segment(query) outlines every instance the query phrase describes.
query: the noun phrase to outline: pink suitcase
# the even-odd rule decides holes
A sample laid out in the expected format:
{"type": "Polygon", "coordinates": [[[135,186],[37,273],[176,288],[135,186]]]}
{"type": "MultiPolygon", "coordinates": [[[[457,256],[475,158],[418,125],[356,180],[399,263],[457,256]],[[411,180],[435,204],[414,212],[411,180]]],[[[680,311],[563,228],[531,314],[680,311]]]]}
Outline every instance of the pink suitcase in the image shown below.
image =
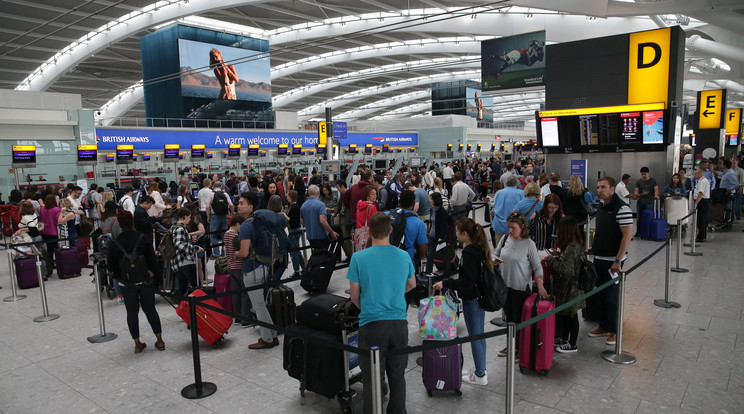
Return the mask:
{"type": "MultiPolygon", "coordinates": [[[[230,278],[228,274],[218,274],[217,272],[214,276],[214,281],[215,293],[220,293],[227,292],[231,290],[230,278]]],[[[232,300],[232,296],[224,296],[216,299],[217,302],[226,310],[230,312],[234,311],[232,300]]]]}
{"type": "MultiPolygon", "coordinates": [[[[526,369],[534,370],[546,375],[552,366],[555,342],[555,316],[552,315],[544,319],[523,329],[520,331],[519,360],[520,371],[522,372],[526,369]]],[[[532,293],[525,301],[523,305],[522,316],[521,320],[525,321],[554,309],[555,307],[555,299],[552,295],[544,300],[539,298],[538,294],[532,293]]]]}

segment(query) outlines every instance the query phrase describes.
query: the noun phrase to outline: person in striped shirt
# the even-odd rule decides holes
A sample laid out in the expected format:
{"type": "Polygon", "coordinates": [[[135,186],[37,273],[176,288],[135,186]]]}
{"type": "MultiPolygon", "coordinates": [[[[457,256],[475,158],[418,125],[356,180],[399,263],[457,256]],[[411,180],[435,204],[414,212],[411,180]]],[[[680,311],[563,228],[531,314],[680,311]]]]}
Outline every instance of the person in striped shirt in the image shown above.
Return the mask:
{"type": "MultiPolygon", "coordinates": [[[[615,191],[615,179],[606,175],[597,181],[597,193],[603,205],[596,212],[596,225],[595,236],[591,251],[594,256],[594,264],[597,275],[597,286],[606,283],[621,269],[623,263],[627,257],[626,253],[633,234],[633,214],[629,206],[619,198],[615,191]]],[[[616,284],[611,284],[610,287],[599,293],[602,302],[603,313],[599,320],[599,327],[589,332],[589,337],[607,337],[606,343],[614,346],[616,339],[617,313],[617,303],[618,293],[616,284]]]]}

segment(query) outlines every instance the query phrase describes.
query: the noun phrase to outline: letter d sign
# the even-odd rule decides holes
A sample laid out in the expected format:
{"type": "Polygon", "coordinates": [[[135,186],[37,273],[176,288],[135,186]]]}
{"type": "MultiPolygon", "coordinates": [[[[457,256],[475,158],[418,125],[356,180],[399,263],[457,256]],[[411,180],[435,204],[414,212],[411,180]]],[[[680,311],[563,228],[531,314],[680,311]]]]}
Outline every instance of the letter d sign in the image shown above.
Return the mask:
{"type": "Polygon", "coordinates": [[[671,28],[661,29],[630,34],[628,85],[628,104],[638,104],[668,102],[670,56],[671,28]]]}

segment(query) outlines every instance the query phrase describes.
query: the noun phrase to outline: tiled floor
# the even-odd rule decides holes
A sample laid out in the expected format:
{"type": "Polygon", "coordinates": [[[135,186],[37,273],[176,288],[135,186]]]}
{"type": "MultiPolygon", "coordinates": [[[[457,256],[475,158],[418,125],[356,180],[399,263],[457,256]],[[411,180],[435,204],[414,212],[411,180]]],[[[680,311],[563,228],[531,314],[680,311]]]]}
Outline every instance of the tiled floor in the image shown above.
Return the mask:
{"type": "MultiPolygon", "coordinates": [[[[297,381],[290,378],[282,368],[282,347],[254,352],[246,348],[258,338],[257,330],[233,328],[220,348],[213,349],[200,341],[203,378],[218,385],[216,394],[198,401],[181,398],[180,389],[194,381],[189,332],[170,306],[160,299],[158,304],[167,350],[161,353],[154,349],[154,338],[142,313],[140,319],[143,340],[150,346],[141,354],[135,355],[127,330],[123,305],[104,299],[107,331],[118,333],[119,339],[101,344],[91,344],[85,339],[98,333],[95,289],[88,276],[67,280],[52,279],[46,284],[50,311],[62,315],[58,320],[36,324],[31,319],[42,314],[38,288],[21,292],[29,298],[15,303],[0,302],[0,410],[4,413],[243,413],[338,413],[338,404],[309,392],[301,399],[297,381]]],[[[671,299],[681,303],[682,309],[660,309],[652,301],[664,297],[664,255],[663,251],[627,278],[624,349],[635,354],[637,363],[625,366],[605,362],[598,354],[608,348],[602,339],[580,338],[578,354],[556,354],[553,368],[547,377],[516,373],[516,412],[568,413],[742,413],[740,401],[744,392],[743,323],[744,292],[742,226],[736,225],[732,232],[714,233],[702,247],[703,257],[681,257],[681,266],[690,268],[690,273],[672,273],[671,299]]],[[[421,371],[411,356],[407,376],[408,413],[504,412],[505,360],[495,355],[506,344],[503,336],[488,340],[488,387],[463,386],[463,397],[447,392],[428,397],[421,383],[421,371]]],[[[630,266],[659,244],[635,239],[631,245],[630,266]]],[[[11,295],[6,257],[0,257],[0,297],[11,295]]],[[[341,271],[336,273],[329,291],[342,294],[347,285],[341,271]]],[[[418,344],[415,309],[409,309],[411,344],[418,344]]],[[[297,283],[292,283],[298,304],[307,297],[297,283]]],[[[472,365],[470,348],[465,346],[466,368],[472,365]]],[[[595,326],[582,323],[582,334],[595,326]]],[[[361,397],[355,399],[359,413],[361,397]]]]}

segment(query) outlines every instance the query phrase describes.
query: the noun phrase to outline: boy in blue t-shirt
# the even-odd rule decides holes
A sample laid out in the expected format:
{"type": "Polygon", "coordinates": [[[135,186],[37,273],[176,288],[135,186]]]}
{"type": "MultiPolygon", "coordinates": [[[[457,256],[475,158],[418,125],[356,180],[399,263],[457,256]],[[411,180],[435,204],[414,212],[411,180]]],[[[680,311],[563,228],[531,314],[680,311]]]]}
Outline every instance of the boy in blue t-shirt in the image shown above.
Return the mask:
{"type": "MultiPolygon", "coordinates": [[[[409,256],[405,251],[389,244],[389,236],[392,230],[390,217],[383,213],[374,213],[369,220],[369,230],[372,241],[371,246],[352,255],[347,277],[350,284],[350,296],[352,301],[360,310],[359,347],[365,349],[376,346],[382,351],[405,348],[408,344],[407,306],[404,295],[415,287],[414,268],[409,256]]],[[[387,374],[390,391],[388,412],[405,413],[406,388],[404,375],[409,355],[403,354],[386,358],[381,361],[387,374]]],[[[369,354],[361,353],[359,357],[364,383],[371,384],[372,379],[369,354]]],[[[364,386],[364,413],[372,412],[372,395],[371,386],[364,386]]]]}

